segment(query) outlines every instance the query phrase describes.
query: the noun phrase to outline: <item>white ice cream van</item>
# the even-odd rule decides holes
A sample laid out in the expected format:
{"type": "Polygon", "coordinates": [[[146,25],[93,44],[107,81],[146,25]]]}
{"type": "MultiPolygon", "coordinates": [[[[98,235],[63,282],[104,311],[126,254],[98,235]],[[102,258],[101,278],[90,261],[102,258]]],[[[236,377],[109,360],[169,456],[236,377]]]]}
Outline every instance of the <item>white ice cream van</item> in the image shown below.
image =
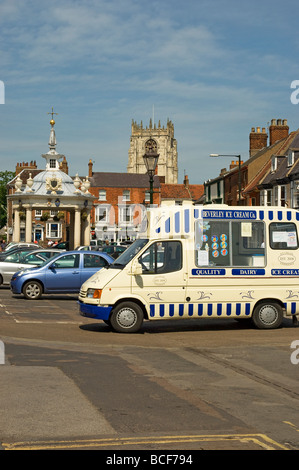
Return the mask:
{"type": "Polygon", "coordinates": [[[148,211],[148,222],[144,235],[138,239],[111,265],[95,274],[82,285],[79,297],[79,307],[81,315],[107,322],[117,332],[135,332],[139,330],[144,320],[218,318],[251,319],[255,327],[267,329],[280,327],[284,316],[291,316],[295,324],[299,313],[299,247],[298,243],[299,211],[282,207],[234,207],[223,205],[211,205],[201,206],[187,203],[180,206],[161,205],[148,211]]]}

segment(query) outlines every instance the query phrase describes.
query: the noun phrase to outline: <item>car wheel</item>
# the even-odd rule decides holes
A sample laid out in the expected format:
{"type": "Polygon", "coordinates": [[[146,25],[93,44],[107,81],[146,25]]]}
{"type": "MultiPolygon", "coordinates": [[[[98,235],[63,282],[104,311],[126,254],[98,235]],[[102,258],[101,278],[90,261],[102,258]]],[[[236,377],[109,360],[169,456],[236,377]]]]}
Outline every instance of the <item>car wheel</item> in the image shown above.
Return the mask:
{"type": "Polygon", "coordinates": [[[283,318],[283,311],[281,306],[277,302],[273,301],[264,301],[256,306],[253,313],[252,318],[254,324],[257,328],[264,329],[272,329],[279,328],[282,322],[283,318]]]}
{"type": "Polygon", "coordinates": [[[36,281],[30,281],[26,282],[22,290],[25,297],[26,298],[30,300],[35,300],[40,298],[42,294],[42,287],[40,283],[36,281]]]}
{"type": "Polygon", "coordinates": [[[143,312],[141,308],[136,303],[132,302],[121,302],[113,311],[110,318],[111,327],[116,331],[122,333],[135,333],[140,329],[143,322],[143,312]]]}

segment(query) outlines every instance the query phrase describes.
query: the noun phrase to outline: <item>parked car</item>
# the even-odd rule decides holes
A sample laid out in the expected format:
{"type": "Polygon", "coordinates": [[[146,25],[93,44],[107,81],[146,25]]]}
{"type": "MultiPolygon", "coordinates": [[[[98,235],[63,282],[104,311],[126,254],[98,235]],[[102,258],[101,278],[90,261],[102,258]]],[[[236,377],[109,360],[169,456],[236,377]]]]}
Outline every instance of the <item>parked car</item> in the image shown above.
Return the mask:
{"type": "Polygon", "coordinates": [[[111,256],[115,259],[117,259],[127,248],[127,246],[119,245],[107,245],[99,248],[98,251],[109,254],[111,256]]]}
{"type": "Polygon", "coordinates": [[[35,247],[39,248],[41,247],[37,245],[39,244],[34,243],[18,242],[11,242],[6,246],[4,251],[9,251],[14,248],[27,247],[32,247],[32,249],[37,248],[35,247]]]}
{"type": "Polygon", "coordinates": [[[18,253],[20,252],[12,253],[3,261],[0,261],[0,284],[9,284],[11,280],[12,275],[16,272],[24,268],[28,268],[28,265],[33,266],[37,266],[43,264],[47,260],[52,257],[62,252],[58,250],[52,249],[41,249],[39,250],[35,250],[32,252],[26,253],[22,256],[18,253]]]}
{"type": "Polygon", "coordinates": [[[35,248],[31,247],[18,247],[14,248],[13,246],[10,250],[0,252],[0,261],[2,261],[8,257],[6,256],[9,256],[15,253],[23,253],[23,255],[26,254],[31,253],[29,252],[40,250],[41,248],[40,246],[36,245],[35,248]]]}
{"type": "Polygon", "coordinates": [[[93,250],[91,251],[98,249],[96,248],[98,247],[94,246],[82,245],[84,246],[79,246],[75,248],[75,250],[84,251],[89,251],[93,250]]]}
{"type": "Polygon", "coordinates": [[[63,241],[65,242],[59,242],[58,244],[54,245],[54,248],[62,250],[69,250],[69,242],[67,241],[63,241]]]}
{"type": "Polygon", "coordinates": [[[104,242],[101,240],[96,239],[92,239],[91,241],[90,239],[90,246],[94,247],[94,249],[96,249],[101,246],[102,246],[104,242]]]}
{"type": "Polygon", "coordinates": [[[16,272],[11,279],[11,289],[14,294],[23,294],[27,299],[34,300],[40,298],[43,293],[78,293],[82,284],[98,270],[111,264],[115,260],[105,253],[93,251],[82,251],[72,250],[74,251],[64,252],[60,254],[53,259],[46,262],[42,266],[16,272]]]}

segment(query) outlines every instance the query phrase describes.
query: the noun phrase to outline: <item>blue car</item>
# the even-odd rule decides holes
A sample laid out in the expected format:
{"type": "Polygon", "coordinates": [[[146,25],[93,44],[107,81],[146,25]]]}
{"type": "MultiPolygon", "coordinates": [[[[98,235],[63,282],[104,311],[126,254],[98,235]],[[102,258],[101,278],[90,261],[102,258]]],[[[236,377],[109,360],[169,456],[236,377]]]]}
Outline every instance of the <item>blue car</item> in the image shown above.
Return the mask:
{"type": "Polygon", "coordinates": [[[28,299],[32,300],[39,299],[43,293],[75,293],[79,292],[81,285],[90,277],[100,269],[111,264],[114,260],[112,257],[104,253],[92,251],[76,251],[62,252],[50,260],[45,261],[42,265],[28,269],[24,269],[13,274],[11,281],[11,289],[14,294],[22,294],[28,299]]]}

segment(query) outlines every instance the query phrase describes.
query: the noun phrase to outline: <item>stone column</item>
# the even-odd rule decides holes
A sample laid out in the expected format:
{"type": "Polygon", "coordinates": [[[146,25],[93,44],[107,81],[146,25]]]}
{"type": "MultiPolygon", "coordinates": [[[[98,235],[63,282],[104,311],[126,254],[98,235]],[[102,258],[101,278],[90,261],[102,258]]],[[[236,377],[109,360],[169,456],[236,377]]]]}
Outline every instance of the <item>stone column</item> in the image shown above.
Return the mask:
{"type": "Polygon", "coordinates": [[[70,211],[70,217],[69,234],[69,249],[72,250],[74,249],[74,212],[72,211],[70,211]]]}
{"type": "Polygon", "coordinates": [[[86,245],[90,245],[90,211],[87,211],[86,209],[87,215],[87,217],[84,222],[83,235],[83,244],[86,245]]]}
{"type": "Polygon", "coordinates": [[[32,210],[31,206],[27,207],[26,208],[26,225],[25,238],[25,242],[27,243],[31,243],[32,241],[32,210]]]}
{"type": "Polygon", "coordinates": [[[19,208],[15,208],[14,211],[14,219],[13,238],[13,242],[20,242],[20,212],[19,208]]]}
{"type": "Polygon", "coordinates": [[[81,245],[81,212],[79,208],[75,209],[74,231],[74,248],[81,245]]]}

